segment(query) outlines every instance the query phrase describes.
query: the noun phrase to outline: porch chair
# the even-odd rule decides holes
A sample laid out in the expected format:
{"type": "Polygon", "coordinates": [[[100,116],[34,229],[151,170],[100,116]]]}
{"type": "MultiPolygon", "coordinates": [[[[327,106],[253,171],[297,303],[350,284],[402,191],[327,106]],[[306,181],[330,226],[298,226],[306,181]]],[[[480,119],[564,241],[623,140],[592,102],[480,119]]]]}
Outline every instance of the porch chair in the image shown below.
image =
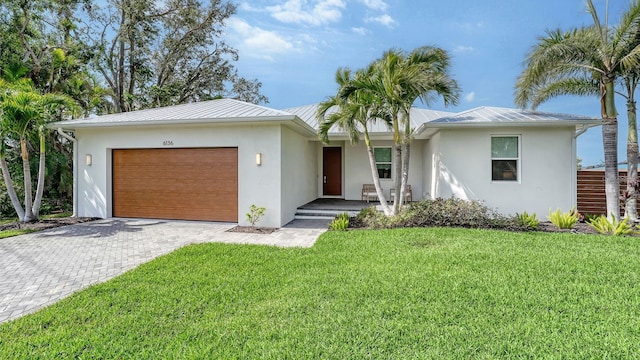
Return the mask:
{"type": "MultiPolygon", "coordinates": [[[[405,202],[412,202],[412,190],[411,185],[406,185],[405,196],[405,202]]],[[[396,189],[392,188],[390,190],[390,201],[393,201],[395,198],[395,190],[396,189]]]]}
{"type": "Polygon", "coordinates": [[[374,184],[364,184],[363,183],[361,200],[365,200],[368,202],[371,200],[378,200],[376,189],[374,184]]]}

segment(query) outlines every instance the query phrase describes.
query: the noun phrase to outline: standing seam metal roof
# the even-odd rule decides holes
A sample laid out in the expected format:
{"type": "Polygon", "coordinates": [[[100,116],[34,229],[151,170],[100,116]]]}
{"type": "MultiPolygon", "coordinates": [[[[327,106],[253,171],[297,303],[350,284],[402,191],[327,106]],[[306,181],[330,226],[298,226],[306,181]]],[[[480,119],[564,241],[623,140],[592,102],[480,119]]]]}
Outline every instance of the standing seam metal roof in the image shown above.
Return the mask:
{"type": "MultiPolygon", "coordinates": [[[[423,124],[443,117],[456,115],[454,113],[424,109],[414,107],[411,109],[410,118],[412,128],[417,128],[423,124]]],[[[284,109],[284,111],[291,113],[299,117],[312,127],[317,130],[319,127],[318,121],[316,117],[316,114],[319,104],[312,104],[303,106],[284,109]]],[[[386,124],[382,121],[377,121],[368,128],[371,133],[388,133],[389,130],[386,124]]],[[[329,109],[328,114],[334,113],[337,109],[337,107],[333,107],[329,109]]],[[[340,129],[334,128],[329,133],[341,133],[340,129]]]]}
{"type": "Polygon", "coordinates": [[[484,123],[488,124],[511,123],[543,123],[563,121],[572,121],[579,123],[582,121],[591,122],[600,120],[591,117],[535,111],[495,107],[481,107],[438,119],[432,122],[432,124],[479,124],[484,123]]]}
{"type": "Polygon", "coordinates": [[[214,100],[163,107],[123,113],[111,114],[88,118],[64,121],[56,123],[56,126],[89,125],[132,125],[136,123],[155,122],[165,122],[169,123],[182,120],[229,119],[245,119],[270,117],[274,118],[281,117],[292,117],[292,114],[282,111],[231,99],[219,99],[214,100]]]}
{"type": "MultiPolygon", "coordinates": [[[[50,126],[66,128],[101,126],[148,124],[167,124],[215,121],[221,122],[282,120],[298,122],[299,126],[308,127],[307,131],[318,130],[319,126],[316,114],[319,104],[314,104],[279,110],[231,99],[214,100],[115,114],[58,122],[50,126]],[[299,122],[298,118],[304,121],[299,122]]],[[[430,127],[434,128],[458,124],[462,125],[535,124],[562,123],[573,122],[577,124],[589,123],[594,124],[598,123],[599,119],[582,116],[493,107],[482,107],[455,114],[447,112],[424,109],[413,107],[411,111],[411,127],[420,131],[430,127]]],[[[369,133],[390,133],[387,125],[382,121],[376,121],[369,129],[369,133]]],[[[333,128],[330,133],[342,133],[341,129],[333,128]]],[[[329,114],[337,109],[331,108],[329,114]]]]}

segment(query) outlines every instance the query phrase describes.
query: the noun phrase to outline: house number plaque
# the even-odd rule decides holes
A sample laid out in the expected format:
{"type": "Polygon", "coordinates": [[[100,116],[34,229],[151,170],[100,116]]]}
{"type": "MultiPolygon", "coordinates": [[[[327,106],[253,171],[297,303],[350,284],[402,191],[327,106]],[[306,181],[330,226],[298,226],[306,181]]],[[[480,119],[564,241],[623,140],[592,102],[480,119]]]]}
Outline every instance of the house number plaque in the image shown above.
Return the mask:
{"type": "Polygon", "coordinates": [[[163,140],[163,145],[166,146],[172,146],[174,145],[172,140],[165,140],[164,142],[163,140]]]}

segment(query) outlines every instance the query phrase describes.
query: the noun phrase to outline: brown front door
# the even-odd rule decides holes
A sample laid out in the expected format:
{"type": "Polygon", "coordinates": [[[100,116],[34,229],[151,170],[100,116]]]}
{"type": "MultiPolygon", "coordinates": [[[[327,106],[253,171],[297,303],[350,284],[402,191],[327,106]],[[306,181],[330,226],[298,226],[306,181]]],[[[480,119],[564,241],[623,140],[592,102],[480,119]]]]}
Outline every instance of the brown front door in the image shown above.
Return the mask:
{"type": "Polygon", "coordinates": [[[338,196],[342,195],[342,152],[340,147],[323,147],[323,195],[328,196],[338,196]]]}

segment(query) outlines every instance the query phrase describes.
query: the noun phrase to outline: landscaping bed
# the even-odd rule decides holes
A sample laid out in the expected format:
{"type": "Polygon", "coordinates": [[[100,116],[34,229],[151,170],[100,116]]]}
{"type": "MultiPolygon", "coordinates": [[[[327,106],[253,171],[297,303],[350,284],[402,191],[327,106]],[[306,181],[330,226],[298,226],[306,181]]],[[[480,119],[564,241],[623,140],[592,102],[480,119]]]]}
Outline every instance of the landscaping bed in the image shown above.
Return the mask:
{"type": "Polygon", "coordinates": [[[270,234],[277,231],[278,229],[279,228],[267,227],[245,226],[236,226],[226,231],[229,232],[238,232],[242,233],[261,234],[270,234]]]}
{"type": "Polygon", "coordinates": [[[98,218],[88,217],[55,217],[49,218],[43,217],[37,221],[26,223],[21,223],[17,221],[5,222],[0,225],[0,231],[17,230],[27,230],[31,232],[63,226],[77,224],[95,220],[98,218]]]}

